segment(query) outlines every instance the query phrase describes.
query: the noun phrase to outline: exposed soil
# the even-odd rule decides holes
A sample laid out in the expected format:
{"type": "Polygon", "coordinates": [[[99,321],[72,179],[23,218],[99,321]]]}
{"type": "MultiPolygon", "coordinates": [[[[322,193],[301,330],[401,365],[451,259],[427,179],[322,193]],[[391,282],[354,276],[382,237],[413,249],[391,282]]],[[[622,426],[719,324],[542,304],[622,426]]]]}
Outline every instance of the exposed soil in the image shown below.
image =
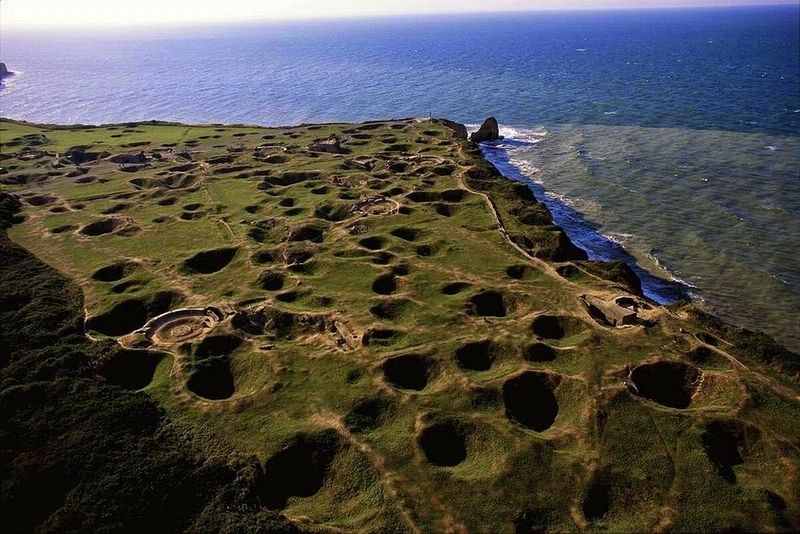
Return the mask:
{"type": "Polygon", "coordinates": [[[508,418],[526,427],[539,432],[546,430],[552,426],[558,413],[558,403],[552,389],[554,378],[548,374],[531,371],[527,371],[508,380],[504,383],[502,392],[505,406],[505,413],[508,418]]]}
{"type": "Polygon", "coordinates": [[[554,361],[556,357],[556,351],[548,345],[543,343],[534,343],[526,348],[523,354],[524,360],[531,362],[545,362],[554,361]]]}
{"type": "Polygon", "coordinates": [[[316,433],[300,433],[295,435],[286,446],[267,460],[263,466],[264,476],[260,494],[265,507],[275,510],[285,508],[289,497],[309,497],[315,495],[323,486],[334,459],[342,447],[341,439],[335,431],[328,430],[316,433]]]}
{"type": "Polygon", "coordinates": [[[418,445],[423,452],[426,458],[431,464],[442,467],[448,467],[458,465],[466,459],[467,453],[464,428],[451,420],[430,425],[423,429],[418,438],[418,445]]]}
{"type": "Polygon", "coordinates": [[[397,290],[397,283],[393,274],[384,274],[375,279],[372,285],[372,291],[377,294],[384,295],[389,295],[393,293],[397,290]]]}
{"type": "Polygon", "coordinates": [[[731,420],[720,420],[709,422],[701,436],[703,447],[710,461],[722,478],[729,483],[734,484],[738,481],[733,467],[744,463],[743,455],[746,454],[747,441],[745,436],[746,432],[753,435],[747,436],[752,440],[758,438],[755,429],[748,429],[744,424],[731,420]]]}
{"type": "Polygon", "coordinates": [[[238,251],[236,247],[223,248],[199,252],[190,258],[184,261],[184,270],[191,273],[206,274],[211,274],[220,271],[230,263],[238,251]]]}
{"type": "Polygon", "coordinates": [[[383,397],[370,397],[358,400],[344,417],[344,425],[352,432],[359,433],[368,431],[374,429],[380,425],[391,406],[390,401],[383,397]]]}
{"type": "Polygon", "coordinates": [[[691,404],[692,396],[696,392],[702,372],[696,366],[676,361],[659,361],[654,363],[641,365],[634,368],[630,376],[633,387],[630,388],[633,393],[637,395],[671,408],[685,409],[691,404]]]}
{"type": "Polygon", "coordinates": [[[485,371],[490,369],[497,355],[498,347],[492,340],[483,340],[465,344],[458,348],[455,353],[457,363],[461,369],[473,371],[485,371]]]}
{"type": "Polygon", "coordinates": [[[92,279],[103,282],[114,282],[126,277],[139,268],[139,263],[128,261],[123,261],[103,267],[95,271],[92,275],[92,279]]]}
{"type": "Polygon", "coordinates": [[[99,369],[99,373],[110,383],[128,390],[139,390],[150,384],[153,378],[156,368],[165,355],[163,353],[147,351],[118,349],[109,358],[104,361],[99,369]]]}
{"type": "Polygon", "coordinates": [[[575,335],[587,329],[588,325],[582,320],[576,317],[568,316],[560,316],[542,315],[535,318],[531,325],[531,329],[535,335],[541,338],[556,340],[575,335]]]}
{"type": "Polygon", "coordinates": [[[476,294],[470,299],[471,311],[474,315],[482,316],[505,317],[507,313],[505,299],[502,293],[491,290],[487,290],[476,294]]]}
{"type": "Polygon", "coordinates": [[[265,271],[258,277],[258,285],[263,289],[269,291],[276,291],[280,290],[284,287],[285,279],[285,275],[279,271],[265,271]]]}
{"type": "Polygon", "coordinates": [[[395,387],[402,389],[406,389],[420,391],[424,389],[428,382],[430,366],[430,361],[424,356],[412,354],[391,357],[383,363],[382,368],[386,381],[395,387]]]}

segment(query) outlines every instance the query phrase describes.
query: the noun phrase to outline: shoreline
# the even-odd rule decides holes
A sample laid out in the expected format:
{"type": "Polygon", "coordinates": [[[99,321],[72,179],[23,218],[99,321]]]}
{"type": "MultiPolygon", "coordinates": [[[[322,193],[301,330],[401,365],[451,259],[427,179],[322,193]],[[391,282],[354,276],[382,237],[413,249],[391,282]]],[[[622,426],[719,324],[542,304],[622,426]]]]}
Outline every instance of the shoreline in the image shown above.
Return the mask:
{"type": "MultiPolygon", "coordinates": [[[[581,213],[564,202],[547,194],[547,189],[529,177],[507,157],[507,153],[495,141],[480,144],[483,157],[498,169],[505,178],[523,183],[531,189],[538,201],[544,203],[552,215],[554,223],[563,228],[572,243],[586,252],[590,260],[605,261],[622,261],[634,271],[641,281],[644,296],[662,305],[675,304],[686,301],[695,301],[691,292],[692,286],[674,277],[670,280],[661,277],[641,265],[635,256],[626,250],[624,245],[598,232],[596,226],[581,213]]],[[[521,142],[511,137],[499,142],[508,141],[521,142]]]]}
{"type": "MultiPolygon", "coordinates": [[[[635,257],[625,250],[624,246],[599,233],[581,213],[562,202],[547,195],[545,188],[528,177],[508,158],[492,157],[496,154],[506,154],[499,148],[495,148],[496,141],[474,144],[463,138],[464,147],[474,149],[472,156],[478,156],[483,163],[489,166],[503,179],[524,184],[538,203],[543,205],[552,218],[553,225],[563,233],[564,241],[563,246],[585,252],[590,262],[607,263],[622,262],[631,269],[641,283],[641,295],[653,303],[670,308],[680,309],[691,308],[721,324],[774,339],[762,330],[751,330],[741,326],[734,320],[720,318],[713,313],[702,309],[691,295],[690,286],[679,281],[667,280],[658,276],[639,264],[635,257]],[[603,241],[605,246],[612,246],[614,256],[603,256],[587,244],[586,235],[590,240],[603,241]],[[584,239],[574,237],[577,231],[585,233],[584,239]]],[[[275,129],[313,126],[360,125],[377,124],[396,121],[440,122],[455,132],[459,128],[469,129],[464,124],[439,117],[432,117],[374,119],[361,122],[345,122],[304,123],[294,126],[267,126],[241,123],[231,124],[218,123],[202,124],[190,124],[173,121],[151,120],[96,124],[43,124],[22,120],[0,117],[0,121],[33,127],[63,131],[116,127],[149,126],[172,126],[206,128],[210,127],[275,129]]],[[[566,265],[579,258],[554,259],[542,256],[541,261],[566,265]]],[[[592,274],[597,277],[619,285],[619,281],[592,274]]],[[[781,347],[786,348],[781,342],[776,342],[781,347]]],[[[520,142],[511,138],[506,138],[512,141],[520,142]]],[[[501,232],[508,232],[501,227],[501,232]]],[[[454,133],[458,139],[460,134],[454,133]]]]}

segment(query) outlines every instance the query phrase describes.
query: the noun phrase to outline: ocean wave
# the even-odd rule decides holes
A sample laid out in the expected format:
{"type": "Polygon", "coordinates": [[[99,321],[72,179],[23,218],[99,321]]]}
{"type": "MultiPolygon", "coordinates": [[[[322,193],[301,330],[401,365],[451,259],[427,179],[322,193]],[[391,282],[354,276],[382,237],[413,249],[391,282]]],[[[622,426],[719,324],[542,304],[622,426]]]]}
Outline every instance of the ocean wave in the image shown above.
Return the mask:
{"type": "Polygon", "coordinates": [[[668,267],[656,256],[655,252],[651,251],[647,253],[647,257],[657,266],[659,270],[667,275],[669,279],[690,289],[690,291],[693,298],[698,297],[697,292],[699,291],[699,287],[687,280],[682,278],[672,269],[668,267]]]}

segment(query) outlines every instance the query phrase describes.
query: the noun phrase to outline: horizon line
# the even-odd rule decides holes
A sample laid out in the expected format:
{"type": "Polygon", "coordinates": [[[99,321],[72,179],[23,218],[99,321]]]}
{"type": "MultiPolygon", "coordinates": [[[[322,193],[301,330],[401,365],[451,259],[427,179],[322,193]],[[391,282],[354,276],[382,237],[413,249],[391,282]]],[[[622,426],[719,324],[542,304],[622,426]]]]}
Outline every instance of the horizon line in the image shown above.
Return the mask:
{"type": "Polygon", "coordinates": [[[312,15],[308,16],[292,16],[284,18],[259,17],[254,19],[228,20],[180,21],[159,22],[145,21],[137,21],[123,25],[98,23],[81,25],[61,26],[38,24],[27,24],[3,23],[0,16],[0,29],[17,33],[33,33],[42,31],[60,33],[65,33],[84,30],[111,30],[115,31],[156,30],[224,27],[238,25],[279,25],[285,23],[372,20],[452,16],[481,15],[485,16],[514,14],[519,15],[546,13],[553,14],[557,13],[624,12],[649,11],[704,10],[788,7],[797,7],[800,11],[800,0],[778,0],[766,4],[755,2],[702,5],[628,6],[611,6],[599,7],[587,6],[547,7],[511,9],[471,9],[460,11],[433,10],[429,11],[410,11],[406,13],[352,14],[341,16],[312,15]]]}

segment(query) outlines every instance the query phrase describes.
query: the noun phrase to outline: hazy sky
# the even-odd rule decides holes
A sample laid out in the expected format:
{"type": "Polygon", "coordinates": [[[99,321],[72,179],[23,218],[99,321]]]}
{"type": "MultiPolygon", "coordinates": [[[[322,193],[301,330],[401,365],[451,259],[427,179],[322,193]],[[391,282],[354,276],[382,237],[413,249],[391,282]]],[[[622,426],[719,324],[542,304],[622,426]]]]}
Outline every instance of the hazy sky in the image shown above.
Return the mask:
{"type": "Polygon", "coordinates": [[[191,25],[201,25],[247,21],[268,21],[292,19],[353,17],[429,13],[454,13],[549,9],[585,9],[767,4],[797,4],[800,0],[332,0],[71,0],[0,0],[0,28],[46,30],[82,27],[119,27],[191,25]]]}

